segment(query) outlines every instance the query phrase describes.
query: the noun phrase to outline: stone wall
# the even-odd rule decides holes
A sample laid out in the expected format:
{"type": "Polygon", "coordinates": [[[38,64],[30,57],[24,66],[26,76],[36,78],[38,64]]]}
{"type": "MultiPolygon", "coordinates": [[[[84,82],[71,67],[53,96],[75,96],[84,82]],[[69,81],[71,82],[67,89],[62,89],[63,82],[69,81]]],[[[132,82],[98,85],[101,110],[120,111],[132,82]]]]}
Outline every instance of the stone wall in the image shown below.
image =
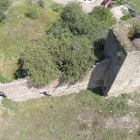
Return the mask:
{"type": "Polygon", "coordinates": [[[111,60],[111,62],[106,74],[102,88],[104,92],[105,95],[110,96],[117,96],[121,94],[136,92],[140,92],[140,51],[136,51],[136,50],[132,45],[131,41],[128,37],[132,29],[135,24],[140,22],[140,18],[135,18],[124,22],[123,22],[117,25],[112,29],[110,29],[107,40],[105,45],[104,54],[105,58],[110,58],[111,60]]]}
{"type": "Polygon", "coordinates": [[[82,82],[76,83],[72,85],[69,85],[59,81],[59,79],[54,80],[53,82],[46,86],[39,89],[34,87],[30,87],[27,80],[21,79],[22,80],[13,81],[9,83],[5,84],[0,83],[0,94],[3,94],[9,98],[15,101],[25,101],[29,99],[41,97],[48,94],[48,95],[55,96],[60,96],[69,94],[74,93],[78,93],[80,90],[93,88],[100,87],[102,84],[103,83],[106,71],[110,63],[110,61],[111,60],[107,59],[102,61],[101,62],[94,66],[93,67],[82,82]]]}
{"type": "Polygon", "coordinates": [[[106,75],[106,76],[104,83],[104,87],[107,89],[104,89],[105,94],[107,94],[109,96],[117,96],[121,94],[137,92],[140,92],[140,52],[138,51],[132,51],[134,52],[127,53],[127,54],[126,58],[122,61],[123,60],[116,59],[116,61],[113,59],[109,68],[109,70],[106,75]]]}

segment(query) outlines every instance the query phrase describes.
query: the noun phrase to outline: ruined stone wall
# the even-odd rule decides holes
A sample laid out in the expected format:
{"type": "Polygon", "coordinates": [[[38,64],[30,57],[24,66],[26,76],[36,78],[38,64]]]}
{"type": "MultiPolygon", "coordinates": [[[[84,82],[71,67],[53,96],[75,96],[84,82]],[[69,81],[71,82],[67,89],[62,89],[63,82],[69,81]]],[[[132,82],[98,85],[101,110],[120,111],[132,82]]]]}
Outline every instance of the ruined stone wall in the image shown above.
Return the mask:
{"type": "MultiPolygon", "coordinates": [[[[131,21],[134,25],[135,19],[133,19],[131,20],[117,25],[115,29],[111,29],[108,35],[108,37],[105,46],[104,52],[104,56],[111,59],[111,62],[105,77],[104,83],[102,87],[105,95],[110,96],[117,96],[121,94],[136,92],[140,92],[140,51],[135,51],[135,49],[132,45],[131,42],[128,37],[128,34],[130,27],[133,28],[130,25],[131,21]]],[[[136,19],[136,22],[140,21],[138,20],[140,19],[136,19]]]]}
{"type": "Polygon", "coordinates": [[[110,96],[117,96],[121,94],[137,92],[140,92],[140,52],[136,51],[132,51],[134,52],[127,53],[127,55],[123,62],[116,59],[116,61],[112,61],[110,67],[109,66],[109,71],[107,72],[104,84],[104,87],[106,87],[106,91],[104,90],[107,95],[110,96]],[[119,69],[119,71],[117,73],[116,70],[118,67],[119,69]],[[122,65],[119,65],[120,63],[122,65]],[[119,64],[117,64],[118,62],[119,64]]]}
{"type": "Polygon", "coordinates": [[[63,83],[59,83],[61,82],[57,79],[48,85],[44,87],[39,89],[34,87],[30,87],[27,80],[23,80],[23,79],[11,82],[11,83],[4,84],[0,83],[0,94],[3,94],[9,98],[16,101],[25,101],[29,99],[41,97],[45,95],[46,94],[48,94],[52,96],[60,96],[69,94],[74,93],[78,93],[80,90],[93,88],[100,87],[102,84],[104,80],[105,75],[107,68],[110,63],[110,61],[111,60],[107,59],[102,61],[101,62],[94,66],[93,67],[89,73],[87,75],[83,81],[72,85],[70,85],[63,83]]]}

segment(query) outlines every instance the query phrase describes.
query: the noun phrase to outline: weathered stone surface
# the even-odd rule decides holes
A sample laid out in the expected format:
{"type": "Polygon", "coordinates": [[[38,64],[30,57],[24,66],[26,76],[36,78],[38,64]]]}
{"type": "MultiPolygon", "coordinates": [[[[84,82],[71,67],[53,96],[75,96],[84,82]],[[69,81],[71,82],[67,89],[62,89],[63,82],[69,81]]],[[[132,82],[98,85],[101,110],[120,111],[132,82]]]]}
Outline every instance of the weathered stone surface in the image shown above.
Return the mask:
{"type": "Polygon", "coordinates": [[[82,82],[76,83],[72,85],[70,85],[63,83],[60,82],[59,79],[54,80],[53,82],[48,85],[44,87],[39,89],[34,87],[30,87],[27,80],[20,80],[14,81],[10,83],[4,84],[1,83],[0,86],[0,92],[4,93],[4,95],[13,100],[18,101],[25,101],[29,99],[41,97],[47,94],[53,96],[60,96],[69,94],[74,93],[78,93],[80,90],[85,89],[100,87],[103,83],[105,75],[107,69],[109,64],[110,64],[110,60],[107,59],[100,62],[98,65],[94,66],[93,67],[82,82]]]}
{"type": "Polygon", "coordinates": [[[140,22],[140,18],[136,18],[128,21],[127,22],[118,24],[113,30],[111,29],[109,33],[108,38],[105,45],[104,54],[106,58],[111,58],[111,63],[107,72],[105,78],[103,86],[103,90],[105,94],[105,95],[112,96],[117,96],[121,94],[128,93],[136,92],[140,92],[140,51],[136,51],[139,49],[133,47],[130,39],[128,38],[129,34],[132,30],[133,26],[139,23],[140,22]]]}

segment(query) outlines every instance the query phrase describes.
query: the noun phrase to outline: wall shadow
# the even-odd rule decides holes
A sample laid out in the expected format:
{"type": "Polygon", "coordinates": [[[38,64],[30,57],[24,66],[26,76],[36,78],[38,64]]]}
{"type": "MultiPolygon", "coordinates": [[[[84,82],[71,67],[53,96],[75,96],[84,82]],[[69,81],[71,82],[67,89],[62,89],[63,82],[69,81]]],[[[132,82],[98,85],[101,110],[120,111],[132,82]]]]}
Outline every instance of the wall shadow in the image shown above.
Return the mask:
{"type": "Polygon", "coordinates": [[[104,93],[101,87],[98,87],[94,89],[89,89],[89,90],[98,95],[103,96],[104,96],[104,93]]]}
{"type": "Polygon", "coordinates": [[[7,97],[4,93],[0,91],[0,96],[5,97],[7,97]]]}

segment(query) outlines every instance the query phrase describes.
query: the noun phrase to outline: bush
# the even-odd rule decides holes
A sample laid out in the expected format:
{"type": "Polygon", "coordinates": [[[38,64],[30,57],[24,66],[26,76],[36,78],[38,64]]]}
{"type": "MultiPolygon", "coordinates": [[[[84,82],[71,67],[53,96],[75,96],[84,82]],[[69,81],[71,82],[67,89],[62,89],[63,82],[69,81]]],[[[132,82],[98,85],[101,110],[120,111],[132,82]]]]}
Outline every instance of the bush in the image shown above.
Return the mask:
{"type": "Polygon", "coordinates": [[[9,7],[10,3],[9,0],[0,0],[0,8],[1,10],[5,10],[9,7]]]}
{"type": "Polygon", "coordinates": [[[90,14],[93,15],[94,15],[94,18],[95,16],[98,20],[102,21],[105,21],[112,18],[113,16],[113,15],[109,9],[110,8],[107,8],[103,6],[96,6],[98,7],[94,7],[94,8],[90,14]]]}
{"type": "Polygon", "coordinates": [[[46,8],[45,1],[43,0],[39,0],[38,3],[40,7],[45,8],[46,8]]]}
{"type": "Polygon", "coordinates": [[[5,15],[3,10],[0,10],[0,23],[5,17],[5,15]]]}
{"type": "Polygon", "coordinates": [[[62,13],[63,8],[64,8],[62,4],[60,4],[56,3],[52,5],[52,10],[57,13],[62,13]]]}
{"type": "Polygon", "coordinates": [[[79,20],[85,16],[85,14],[82,7],[79,3],[75,2],[69,2],[64,8],[62,14],[61,12],[61,17],[64,24],[65,22],[65,25],[71,29],[71,27],[72,29],[74,25],[75,26],[79,21],[79,20]]]}
{"type": "Polygon", "coordinates": [[[30,18],[33,19],[37,18],[38,14],[38,11],[36,7],[32,6],[31,6],[29,7],[28,7],[25,13],[25,16],[30,18]]]}
{"type": "Polygon", "coordinates": [[[96,58],[94,55],[94,50],[92,45],[89,40],[85,37],[74,37],[72,38],[61,38],[61,40],[57,40],[56,44],[55,42],[54,44],[55,40],[50,42],[54,42],[53,43],[53,44],[51,43],[51,53],[55,63],[58,68],[61,72],[61,76],[69,83],[81,80],[83,79],[85,75],[93,65],[96,59],[96,58]]]}
{"type": "Polygon", "coordinates": [[[123,21],[127,20],[131,18],[133,18],[129,15],[125,15],[120,19],[123,21]]]}
{"type": "Polygon", "coordinates": [[[98,7],[94,7],[94,8],[90,14],[92,19],[92,17],[94,17],[100,21],[104,22],[101,24],[105,24],[107,28],[108,28],[114,24],[116,24],[116,20],[113,16],[113,15],[110,10],[110,9],[103,6],[96,6],[98,7]]]}
{"type": "Polygon", "coordinates": [[[44,46],[39,40],[39,43],[35,41],[34,43],[29,46],[21,58],[21,59],[23,63],[23,69],[27,75],[27,79],[28,79],[30,84],[32,85],[36,85],[40,86],[45,85],[49,83],[54,79],[56,78],[57,69],[54,63],[53,62],[51,55],[48,51],[48,50],[47,46],[44,46]]]}
{"type": "Polygon", "coordinates": [[[28,48],[21,58],[23,63],[23,68],[27,74],[27,77],[31,85],[45,85],[49,83],[53,80],[58,77],[64,78],[65,81],[69,83],[77,81],[82,79],[88,71],[93,65],[96,58],[94,55],[94,52],[93,47],[89,40],[85,37],[77,37],[73,38],[61,38],[61,40],[53,38],[53,39],[44,38],[37,40],[33,41],[33,44],[29,47],[28,48]]]}
{"type": "Polygon", "coordinates": [[[54,12],[61,13],[63,9],[64,8],[62,4],[58,4],[56,3],[52,5],[52,9],[54,12]]]}

